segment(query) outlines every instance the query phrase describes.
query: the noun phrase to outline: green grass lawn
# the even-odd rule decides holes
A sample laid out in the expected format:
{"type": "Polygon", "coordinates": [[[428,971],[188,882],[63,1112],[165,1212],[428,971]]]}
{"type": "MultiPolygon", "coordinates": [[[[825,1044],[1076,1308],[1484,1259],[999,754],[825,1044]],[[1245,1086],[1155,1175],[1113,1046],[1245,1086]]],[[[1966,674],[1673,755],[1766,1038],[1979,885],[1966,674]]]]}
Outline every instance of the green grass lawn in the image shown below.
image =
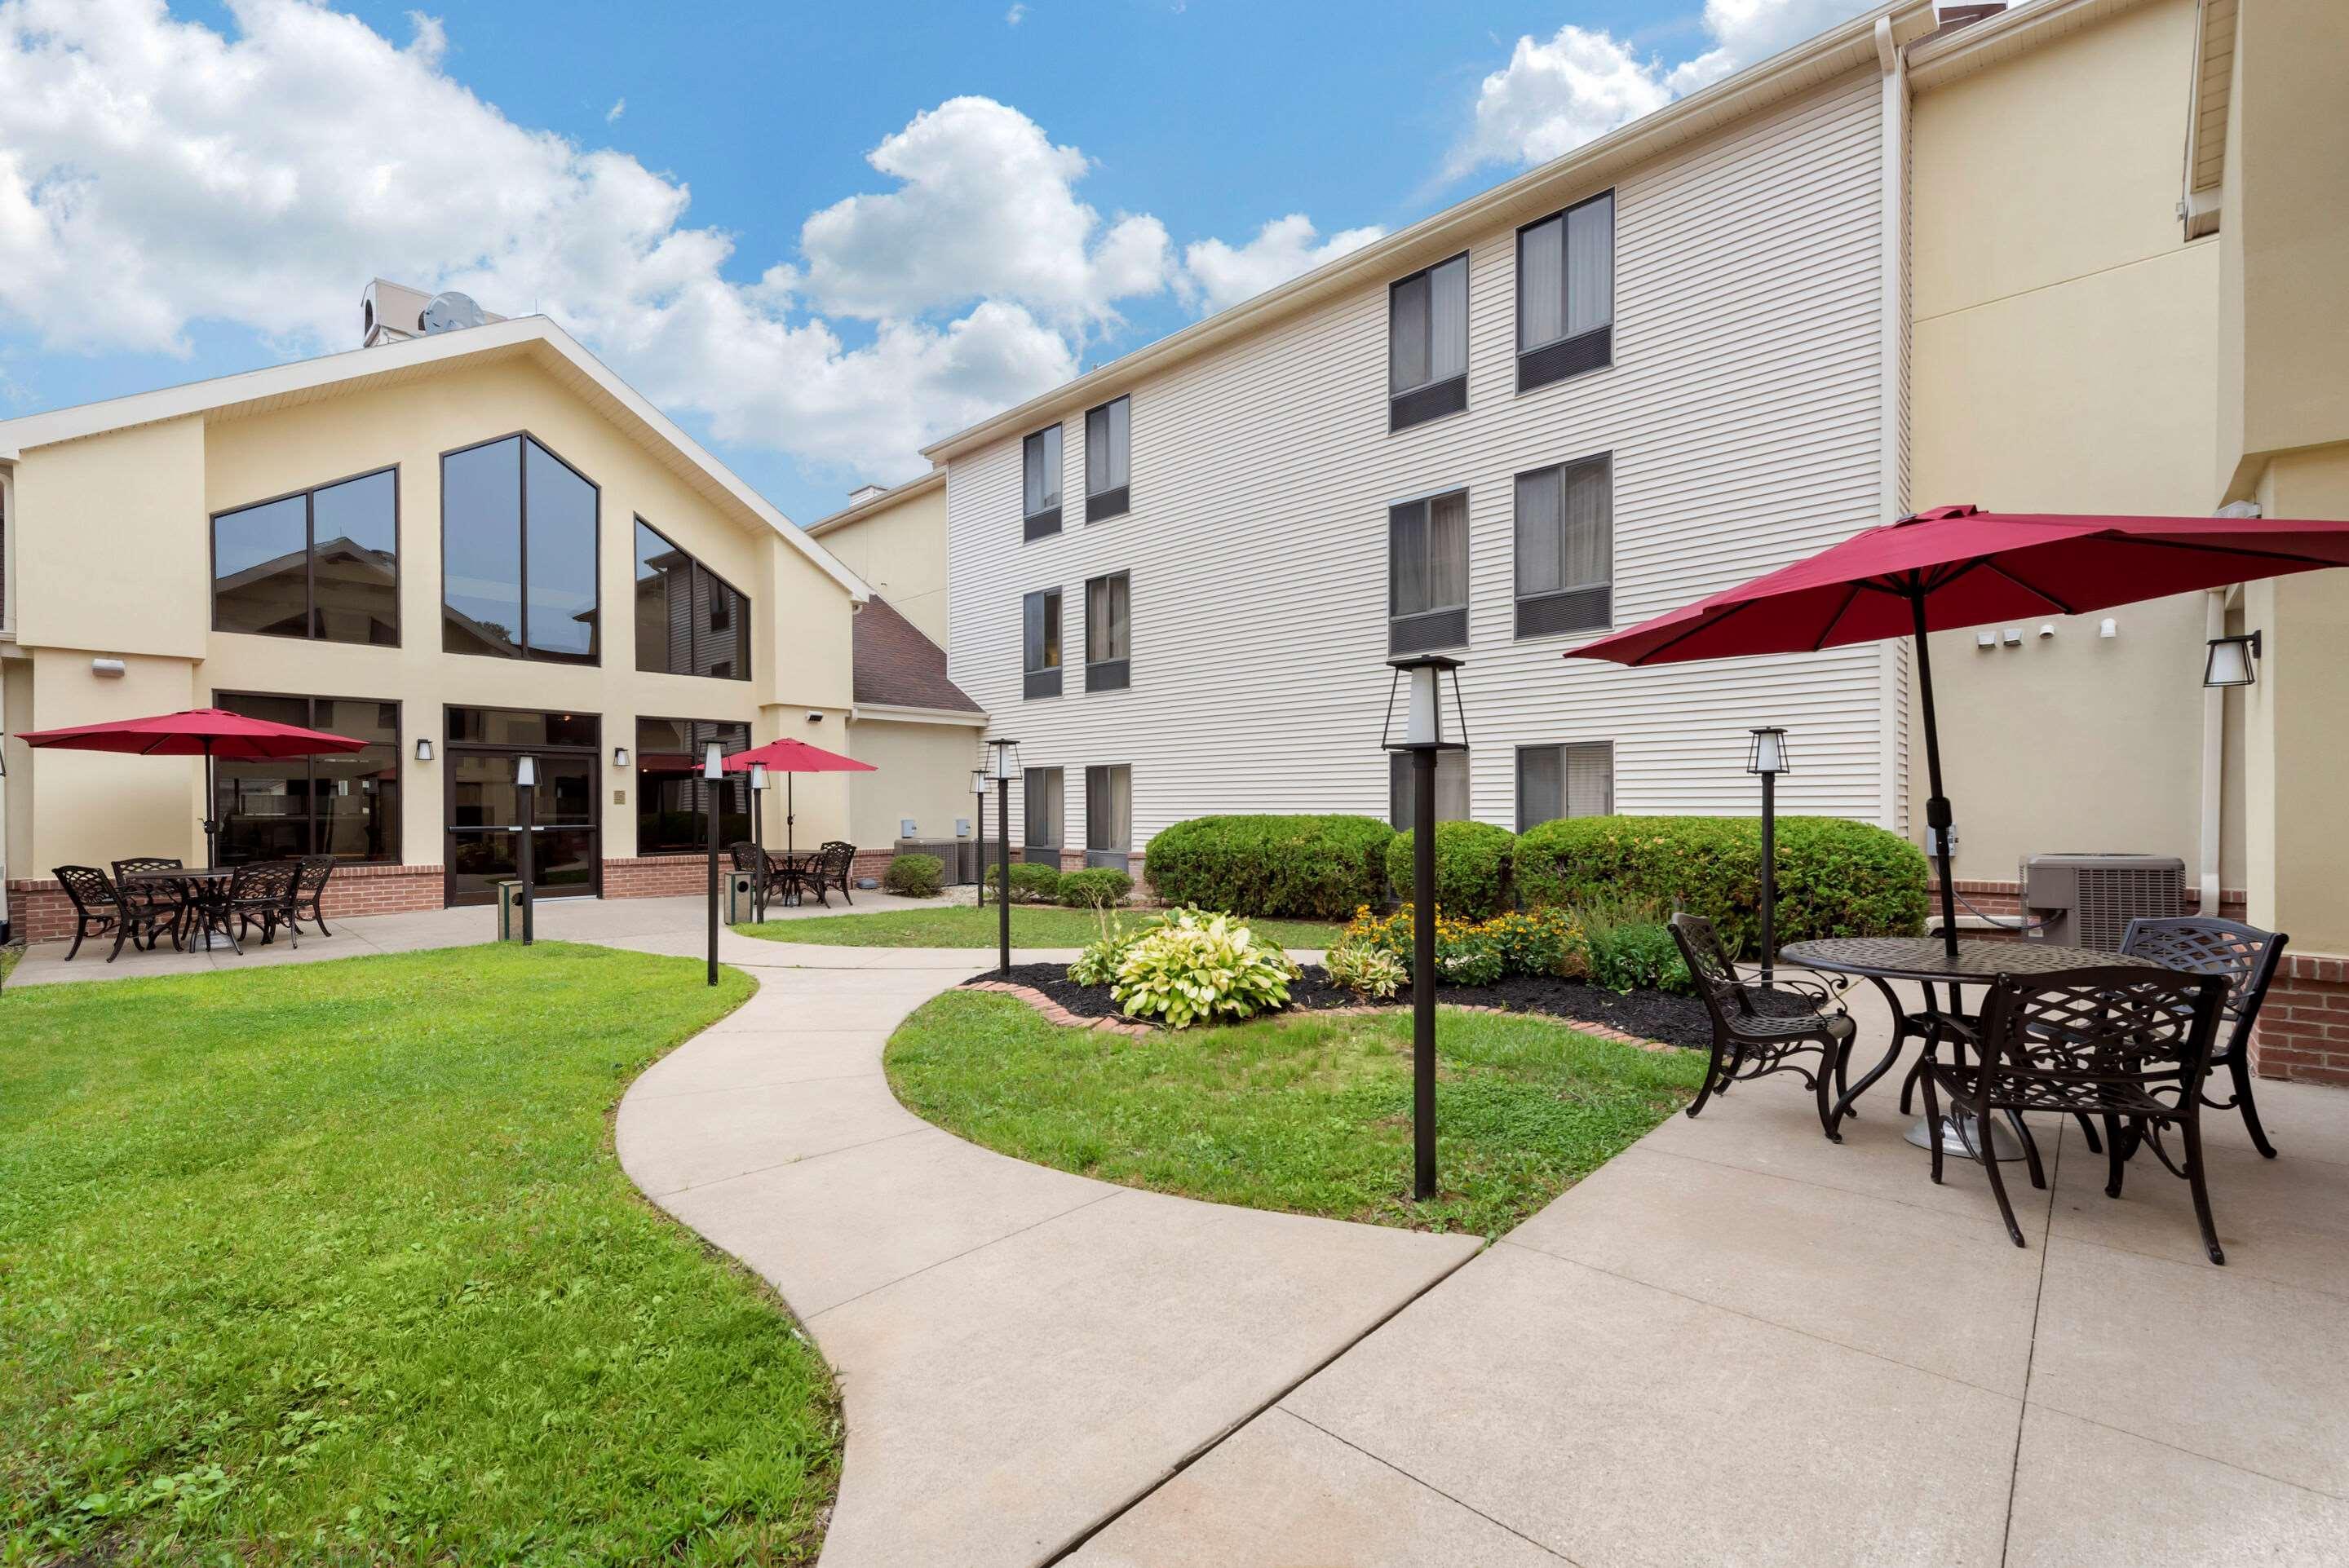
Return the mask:
{"type": "Polygon", "coordinates": [[[710,989],[699,963],[544,943],[7,992],[0,1000],[0,1563],[803,1563],[814,1557],[842,1445],[835,1398],[821,1358],[759,1283],[641,1202],[612,1154],[609,1111],[649,1062],[743,1000],[750,984],[730,970],[710,989]]]}
{"type": "MultiPolygon", "coordinates": [[[[899,909],[735,925],[738,934],[776,941],[863,946],[956,947],[988,948],[998,944],[999,914],[996,904],[982,907],[941,904],[925,909],[899,909]]],[[[1036,948],[1079,948],[1098,938],[1101,925],[1093,911],[1016,904],[1012,906],[1013,945],[1036,948]]],[[[1291,948],[1323,949],[1335,940],[1342,926],[1317,922],[1258,919],[1248,923],[1259,936],[1291,948]]],[[[1129,930],[1149,918],[1148,911],[1126,910],[1121,915],[1129,930]]]]}
{"type": "Polygon", "coordinates": [[[997,995],[956,990],[926,1004],[891,1038],[885,1057],[890,1083],[902,1102],[936,1124],[1004,1153],[1106,1181],[1240,1205],[1409,1227],[1501,1233],[1610,1158],[1692,1098],[1705,1063],[1700,1052],[1655,1053],[1585,1036],[1543,1019],[1442,1010],[1439,1026],[1439,1197],[1424,1205],[1411,1201],[1411,1021],[1408,1015],[1330,1016],[1303,1014],[1136,1038],[1050,1025],[1024,1002],[997,995]]]}

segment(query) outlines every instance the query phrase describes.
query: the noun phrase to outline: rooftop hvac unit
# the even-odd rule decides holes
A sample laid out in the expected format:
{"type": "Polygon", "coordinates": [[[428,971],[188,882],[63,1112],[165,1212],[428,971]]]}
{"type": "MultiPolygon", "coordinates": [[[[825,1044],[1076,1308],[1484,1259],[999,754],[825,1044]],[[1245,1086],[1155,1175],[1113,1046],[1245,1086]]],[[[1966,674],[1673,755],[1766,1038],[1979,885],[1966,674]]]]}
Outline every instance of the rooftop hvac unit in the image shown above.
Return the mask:
{"type": "Polygon", "coordinates": [[[2054,944],[2116,952],[2133,918],[2172,918],[2183,913],[2184,864],[2179,858],[2132,853],[2069,852],[2030,856],[2023,865],[2023,901],[2025,913],[2045,923],[2035,938],[2054,944]]]}
{"type": "Polygon", "coordinates": [[[978,881],[978,844],[973,840],[924,840],[900,839],[895,842],[894,852],[900,855],[918,853],[934,856],[941,861],[943,880],[947,885],[961,885],[978,881]]]}

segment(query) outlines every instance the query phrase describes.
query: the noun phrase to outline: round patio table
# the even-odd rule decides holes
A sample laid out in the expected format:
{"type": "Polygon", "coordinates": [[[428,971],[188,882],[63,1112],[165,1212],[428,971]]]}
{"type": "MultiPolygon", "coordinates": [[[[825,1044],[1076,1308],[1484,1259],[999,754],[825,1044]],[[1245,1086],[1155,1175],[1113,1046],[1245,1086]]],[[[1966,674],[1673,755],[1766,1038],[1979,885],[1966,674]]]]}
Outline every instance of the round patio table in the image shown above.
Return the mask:
{"type": "Polygon", "coordinates": [[[229,944],[223,910],[233,867],[181,867],[127,872],[122,880],[127,883],[172,883],[184,885],[188,902],[197,913],[198,931],[189,935],[189,947],[201,946],[206,952],[229,944]]]}
{"type": "MultiPolygon", "coordinates": [[[[2013,941],[1960,940],[1952,955],[1940,936],[1837,938],[1795,942],[1779,950],[1778,964],[1868,979],[1881,991],[1894,1019],[1893,1037],[1886,1055],[1839,1098],[1832,1113],[1838,1123],[1857,1099],[1897,1062],[1909,1037],[1930,1040],[1943,1023],[1972,1024],[1973,1018],[1963,1010],[1961,986],[1991,984],[1999,975],[2033,975],[2094,966],[2167,967],[2149,960],[2097,949],[2013,941]],[[1924,1007],[1913,1012],[1902,1006],[1891,982],[1914,981],[1923,987],[1924,1007]],[[1935,990],[1940,984],[1949,985],[1947,1007],[1941,1006],[1935,990]]],[[[1978,1135],[1969,1118],[1945,1111],[1939,1131],[1942,1153],[1970,1160],[1980,1159],[1978,1135]]],[[[2001,1161],[2022,1158],[2023,1145],[2007,1129],[1992,1125],[1990,1144],[2001,1161]]],[[[1936,1130],[1921,1117],[1908,1132],[1907,1140],[1920,1148],[1931,1149],[1936,1130]]]]}

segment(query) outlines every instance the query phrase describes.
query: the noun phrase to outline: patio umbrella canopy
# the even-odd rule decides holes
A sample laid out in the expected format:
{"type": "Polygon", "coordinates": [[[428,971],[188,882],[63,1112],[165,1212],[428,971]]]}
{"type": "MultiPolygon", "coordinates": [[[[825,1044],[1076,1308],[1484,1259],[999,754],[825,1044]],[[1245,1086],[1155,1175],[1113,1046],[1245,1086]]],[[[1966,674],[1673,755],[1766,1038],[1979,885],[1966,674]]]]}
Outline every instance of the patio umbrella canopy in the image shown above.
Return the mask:
{"type": "Polygon", "coordinates": [[[217,797],[213,759],[272,759],[364,750],[367,743],[360,739],[245,717],[218,708],[202,708],[145,717],[19,733],[16,738],[31,748],[77,749],[152,756],[203,756],[206,765],[206,854],[208,862],[216,863],[217,820],[212,815],[217,797]]]}
{"type": "Polygon", "coordinates": [[[793,852],[793,824],[795,814],[792,776],[799,772],[875,771],[874,765],[820,748],[795,738],[785,738],[725,758],[724,767],[727,771],[747,772],[755,765],[763,764],[769,772],[782,772],[787,778],[787,856],[793,852]]]}
{"type": "Polygon", "coordinates": [[[1928,821],[1934,831],[1945,944],[1955,954],[1955,913],[1947,830],[1952,819],[1943,789],[1927,633],[2052,614],[2080,614],[2135,602],[2349,563],[2349,522],[2197,517],[2002,514],[1961,505],[1939,508],[1864,531],[1816,555],[1564,655],[1637,665],[1810,651],[1904,635],[1915,638],[1929,774],[1928,821]]]}

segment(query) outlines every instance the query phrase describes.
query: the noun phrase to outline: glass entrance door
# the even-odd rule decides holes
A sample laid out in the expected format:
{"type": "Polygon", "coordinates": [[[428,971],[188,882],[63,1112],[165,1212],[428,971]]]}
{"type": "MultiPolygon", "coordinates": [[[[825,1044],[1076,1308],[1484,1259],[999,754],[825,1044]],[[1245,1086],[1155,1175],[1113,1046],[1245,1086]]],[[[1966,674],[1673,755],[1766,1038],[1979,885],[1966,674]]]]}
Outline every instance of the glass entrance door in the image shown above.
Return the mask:
{"type": "MultiPolygon", "coordinates": [[[[518,755],[451,749],[449,760],[448,902],[455,905],[495,903],[495,883],[519,876],[522,831],[521,791],[514,781],[518,755]]],[[[537,896],[592,895],[598,892],[600,864],[595,758],[539,755],[534,809],[533,891],[537,896]]]]}

